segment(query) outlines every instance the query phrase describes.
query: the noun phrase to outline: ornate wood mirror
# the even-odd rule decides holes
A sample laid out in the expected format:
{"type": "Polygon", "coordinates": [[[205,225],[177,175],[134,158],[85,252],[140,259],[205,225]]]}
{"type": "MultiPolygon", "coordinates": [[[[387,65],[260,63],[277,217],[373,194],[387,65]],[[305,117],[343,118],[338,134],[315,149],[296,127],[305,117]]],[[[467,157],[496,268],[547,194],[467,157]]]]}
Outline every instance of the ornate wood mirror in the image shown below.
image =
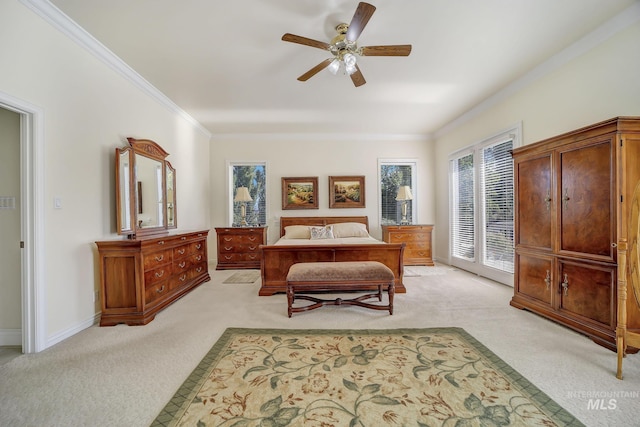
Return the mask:
{"type": "Polygon", "coordinates": [[[127,235],[131,238],[148,235],[164,233],[170,228],[176,228],[177,224],[176,217],[176,171],[166,159],[168,153],[154,141],[127,138],[130,146],[116,149],[116,190],[117,224],[118,234],[127,235]]]}

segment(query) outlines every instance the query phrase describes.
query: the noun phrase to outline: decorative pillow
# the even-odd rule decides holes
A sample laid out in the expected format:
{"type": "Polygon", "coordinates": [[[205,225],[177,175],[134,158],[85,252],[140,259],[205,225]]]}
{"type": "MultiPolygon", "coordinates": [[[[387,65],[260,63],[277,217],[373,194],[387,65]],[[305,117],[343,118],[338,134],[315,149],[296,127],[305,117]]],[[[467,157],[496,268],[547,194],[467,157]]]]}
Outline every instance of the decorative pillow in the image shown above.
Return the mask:
{"type": "Polygon", "coordinates": [[[328,225],[323,227],[321,226],[309,226],[311,236],[311,240],[324,239],[334,239],[333,229],[332,225],[328,225]]]}
{"type": "Polygon", "coordinates": [[[285,235],[281,238],[288,239],[310,239],[311,235],[310,230],[308,226],[296,225],[290,226],[285,226],[285,235]]]}
{"type": "Polygon", "coordinates": [[[339,223],[333,224],[333,233],[335,238],[358,237],[368,237],[369,235],[365,224],[352,222],[345,223],[339,223]]]}

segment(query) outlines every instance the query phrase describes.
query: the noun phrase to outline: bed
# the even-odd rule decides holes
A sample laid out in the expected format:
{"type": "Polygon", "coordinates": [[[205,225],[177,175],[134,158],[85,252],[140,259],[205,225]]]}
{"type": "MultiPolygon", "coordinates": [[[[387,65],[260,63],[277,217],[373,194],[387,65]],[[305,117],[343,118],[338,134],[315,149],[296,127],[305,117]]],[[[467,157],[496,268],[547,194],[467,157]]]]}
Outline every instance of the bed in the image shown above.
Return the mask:
{"type": "Polygon", "coordinates": [[[327,217],[280,217],[280,239],[272,245],[261,245],[261,275],[262,283],[259,293],[260,297],[280,293],[285,293],[287,289],[286,278],[290,266],[296,263],[305,262],[368,261],[378,261],[389,267],[395,275],[395,293],[407,293],[403,283],[403,258],[404,244],[386,243],[369,236],[368,216],[331,216],[327,217]],[[332,238],[310,238],[311,227],[316,227],[314,231],[330,225],[335,233],[332,238]]]}

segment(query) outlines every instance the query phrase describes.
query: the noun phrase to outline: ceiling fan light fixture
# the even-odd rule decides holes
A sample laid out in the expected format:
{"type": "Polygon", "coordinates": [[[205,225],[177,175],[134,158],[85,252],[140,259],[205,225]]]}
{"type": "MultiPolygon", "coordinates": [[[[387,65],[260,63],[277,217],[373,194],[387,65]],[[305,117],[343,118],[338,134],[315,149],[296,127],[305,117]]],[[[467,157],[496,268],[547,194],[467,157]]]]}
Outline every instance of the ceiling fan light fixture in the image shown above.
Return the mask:
{"type": "Polygon", "coordinates": [[[333,75],[336,75],[338,73],[340,66],[340,61],[336,58],[329,64],[328,69],[333,75]]]}
{"type": "Polygon", "coordinates": [[[343,60],[345,64],[345,69],[348,74],[351,75],[357,71],[356,64],[357,61],[355,55],[351,54],[352,53],[348,53],[343,56],[343,60]]]}

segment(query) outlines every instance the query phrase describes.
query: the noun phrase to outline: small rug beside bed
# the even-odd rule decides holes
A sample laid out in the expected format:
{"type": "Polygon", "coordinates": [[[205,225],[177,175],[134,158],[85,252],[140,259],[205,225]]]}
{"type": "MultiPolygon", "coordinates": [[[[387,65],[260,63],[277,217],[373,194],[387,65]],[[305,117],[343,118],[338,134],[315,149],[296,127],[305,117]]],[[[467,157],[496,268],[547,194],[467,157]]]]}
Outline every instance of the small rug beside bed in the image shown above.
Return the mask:
{"type": "Polygon", "coordinates": [[[285,330],[228,328],[154,421],[153,426],[205,425],[226,426],[360,425],[367,426],[394,425],[418,426],[481,425],[503,426],[512,425],[583,426],[580,422],[461,328],[366,330],[285,330]]]}
{"type": "Polygon", "coordinates": [[[248,270],[246,271],[236,272],[221,283],[225,284],[242,283],[249,284],[253,283],[260,278],[260,270],[248,270]]]}

